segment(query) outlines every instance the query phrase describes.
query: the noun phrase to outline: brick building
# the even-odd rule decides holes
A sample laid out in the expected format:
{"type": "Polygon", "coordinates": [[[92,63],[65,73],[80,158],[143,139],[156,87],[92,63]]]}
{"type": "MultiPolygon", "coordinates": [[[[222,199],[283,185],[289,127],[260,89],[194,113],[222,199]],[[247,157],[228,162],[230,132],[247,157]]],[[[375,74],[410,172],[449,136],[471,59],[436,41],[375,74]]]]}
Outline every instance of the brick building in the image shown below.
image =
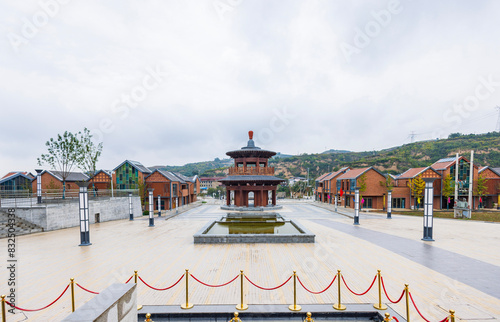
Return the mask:
{"type": "Polygon", "coordinates": [[[349,167],[345,167],[333,172],[329,173],[325,176],[320,177],[319,183],[321,187],[320,198],[319,198],[322,202],[327,203],[334,203],[334,197],[336,193],[336,185],[337,187],[336,181],[339,176],[345,173],[351,169],[349,167]]]}
{"type": "Polygon", "coordinates": [[[11,192],[16,191],[24,191],[32,189],[32,182],[35,177],[31,173],[27,172],[15,171],[17,172],[10,172],[0,179],[0,191],[7,191],[11,192]]]}
{"type": "MultiPolygon", "coordinates": [[[[45,170],[41,172],[41,182],[42,192],[55,193],[60,193],[63,189],[63,177],[61,171],[49,170],[45,170]]],[[[76,183],[77,182],[84,182],[89,180],[89,176],[81,172],[70,172],[66,179],[66,190],[75,190],[80,189],[76,183]]],[[[32,190],[35,194],[37,191],[37,182],[36,177],[32,182],[32,190]]]]}
{"type": "Polygon", "coordinates": [[[113,173],[113,180],[116,184],[116,189],[136,189],[140,186],[138,185],[143,183],[146,176],[151,175],[152,171],[137,161],[126,160],[112,170],[116,173],[113,173]]]}
{"type": "Polygon", "coordinates": [[[498,208],[500,204],[500,172],[492,168],[486,166],[480,168],[478,172],[480,177],[487,179],[486,184],[487,190],[486,195],[482,197],[482,207],[487,208],[493,208],[496,203],[498,208]]]}
{"type": "MultiPolygon", "coordinates": [[[[111,171],[107,170],[100,170],[96,172],[96,174],[88,181],[90,182],[90,186],[88,187],[94,187],[98,190],[108,190],[112,188],[112,178],[111,171]]],[[[115,185],[114,182],[113,185],[115,185]]]]}
{"type": "Polygon", "coordinates": [[[340,198],[340,205],[346,207],[354,208],[354,204],[355,188],[363,185],[363,180],[366,187],[365,191],[360,191],[360,205],[364,208],[382,209],[384,206],[384,197],[386,193],[386,189],[381,184],[387,179],[384,175],[373,167],[366,167],[368,168],[354,169],[350,169],[336,178],[336,189],[338,196],[342,195],[340,198]]]}
{"type": "Polygon", "coordinates": [[[411,168],[395,178],[394,182],[394,186],[392,190],[392,209],[408,209],[417,208],[417,203],[419,208],[423,207],[424,200],[422,191],[422,198],[418,198],[413,195],[410,186],[412,181],[419,177],[424,178],[434,178],[436,179],[433,184],[434,188],[434,192],[433,209],[440,209],[440,195],[438,191],[436,194],[436,187],[440,186],[441,175],[436,171],[430,167],[422,167],[418,168],[411,168]]]}
{"type": "Polygon", "coordinates": [[[146,187],[154,189],[153,193],[155,202],[154,203],[154,209],[158,211],[158,205],[157,201],[159,195],[162,209],[170,210],[193,202],[197,200],[197,195],[200,189],[200,181],[197,175],[191,178],[185,176],[181,174],[157,169],[147,176],[145,180],[146,187]]]}

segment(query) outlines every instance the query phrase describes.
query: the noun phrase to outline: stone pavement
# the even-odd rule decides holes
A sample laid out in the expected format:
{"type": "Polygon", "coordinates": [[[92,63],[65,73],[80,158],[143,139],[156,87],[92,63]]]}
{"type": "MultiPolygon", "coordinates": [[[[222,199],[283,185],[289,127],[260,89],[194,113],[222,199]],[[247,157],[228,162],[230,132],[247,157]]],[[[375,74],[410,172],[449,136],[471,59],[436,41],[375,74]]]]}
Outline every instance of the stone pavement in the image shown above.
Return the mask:
{"type": "MultiPolygon", "coordinates": [[[[422,242],[422,218],[393,215],[393,220],[386,220],[384,214],[361,214],[359,226],[352,226],[352,218],[303,202],[284,204],[281,214],[299,222],[316,234],[316,244],[260,244],[194,245],[192,235],[209,221],[223,215],[218,205],[205,205],[188,211],[168,220],[155,218],[155,227],[149,229],[146,217],[132,221],[122,220],[91,225],[91,246],[80,248],[78,227],[17,237],[18,277],[18,305],[30,309],[47,305],[63,291],[72,276],[82,286],[93,291],[99,291],[116,282],[124,282],[137,270],[144,281],[156,287],[165,287],[177,281],[187,267],[201,281],[212,284],[224,283],[235,277],[241,268],[251,280],[259,285],[271,287],[281,284],[296,270],[304,285],[315,291],[324,289],[331,281],[337,269],[341,269],[344,277],[350,288],[357,292],[366,290],[376,273],[377,269],[381,269],[389,296],[394,299],[401,294],[405,283],[409,284],[414,299],[423,315],[432,321],[442,320],[450,309],[454,309],[459,319],[466,321],[489,321],[500,318],[500,274],[500,225],[490,223],[435,219],[434,242],[422,242]]],[[[239,281],[220,288],[208,288],[190,279],[190,301],[196,304],[237,304],[239,300],[239,281]]],[[[185,287],[183,283],[161,293],[150,289],[139,281],[138,290],[138,303],[145,305],[180,305],[185,299],[185,287]]],[[[260,291],[245,281],[245,297],[249,304],[274,304],[279,307],[291,304],[293,300],[292,282],[275,291],[260,291]]],[[[53,306],[40,312],[25,313],[29,321],[58,321],[70,313],[71,304],[68,292],[53,306]]],[[[297,291],[298,305],[337,303],[336,287],[318,295],[312,295],[299,286],[297,291]]],[[[7,241],[0,239],[0,292],[7,293],[7,241]]],[[[375,288],[362,297],[354,296],[342,285],[342,303],[376,303],[378,294],[375,288]]],[[[76,288],[76,307],[80,306],[93,296],[76,288]]],[[[403,302],[388,305],[401,315],[405,317],[405,306],[403,302]]],[[[411,316],[413,321],[423,321],[412,307],[411,316]]],[[[25,315],[21,314],[7,321],[16,321],[25,315]]]]}

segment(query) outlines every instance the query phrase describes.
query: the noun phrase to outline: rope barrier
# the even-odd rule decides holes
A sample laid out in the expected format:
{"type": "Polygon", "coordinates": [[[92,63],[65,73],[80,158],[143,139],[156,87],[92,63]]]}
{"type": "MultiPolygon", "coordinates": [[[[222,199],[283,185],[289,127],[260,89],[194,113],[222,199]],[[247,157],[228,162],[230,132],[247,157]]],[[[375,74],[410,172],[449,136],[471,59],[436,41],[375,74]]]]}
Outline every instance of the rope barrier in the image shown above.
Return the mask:
{"type": "Polygon", "coordinates": [[[94,292],[87,289],[83,287],[77,283],[74,283],[83,290],[90,293],[98,295],[96,294],[100,294],[98,292],[94,292]]]}
{"type": "Polygon", "coordinates": [[[310,293],[315,294],[320,294],[324,292],[329,289],[336,279],[337,277],[337,275],[335,275],[335,276],[331,282],[324,290],[317,292],[312,291],[307,288],[301,281],[299,277],[297,275],[297,278],[300,284],[304,289],[310,293]]]}
{"type": "MultiPolygon", "coordinates": [[[[409,292],[409,296],[414,307],[418,313],[421,317],[423,319],[427,322],[431,322],[423,316],[417,307],[413,298],[411,292],[409,292]]],[[[448,320],[448,317],[447,317],[442,320],[438,322],[444,322],[448,320]]]]}
{"type": "Polygon", "coordinates": [[[269,290],[275,290],[282,287],[283,286],[289,282],[293,276],[292,274],[285,282],[280,285],[276,287],[271,288],[267,288],[259,286],[254,283],[245,275],[246,280],[254,286],[260,289],[268,291],[269,290]]]}
{"type": "Polygon", "coordinates": [[[154,290],[159,291],[164,291],[169,289],[175,286],[184,278],[184,274],[172,285],[167,287],[162,289],[163,288],[156,288],[152,286],[147,283],[139,276],[138,275],[139,280],[143,282],[145,285],[154,290]]]}
{"type": "Polygon", "coordinates": [[[375,276],[371,284],[367,290],[365,292],[361,293],[357,293],[355,292],[351,289],[349,287],[345,281],[344,277],[342,275],[341,277],[343,282],[346,287],[349,291],[355,295],[360,296],[364,295],[370,291],[374,284],[377,278],[377,276],[375,276]]]}
{"type": "Polygon", "coordinates": [[[131,281],[130,280],[134,277],[133,275],[124,283],[127,284],[131,281]]]}
{"type": "Polygon", "coordinates": [[[239,276],[238,274],[235,278],[234,278],[228,282],[223,284],[217,285],[213,285],[205,283],[199,280],[192,274],[190,274],[191,277],[198,282],[203,285],[209,287],[217,288],[218,287],[222,287],[227,285],[231,283],[236,280],[239,276]]]}
{"type": "Polygon", "coordinates": [[[394,316],[391,317],[397,322],[399,322],[399,320],[394,316]]]}
{"type": "Polygon", "coordinates": [[[10,306],[21,311],[32,312],[40,311],[49,307],[55,303],[65,294],[68,289],[70,285],[68,284],[64,290],[53,302],[46,306],[39,309],[24,309],[11,304],[7,301],[4,302],[6,303],[10,306]]]}
{"type": "Polygon", "coordinates": [[[391,303],[395,304],[400,302],[403,297],[405,293],[405,290],[403,290],[403,292],[401,294],[400,298],[396,301],[391,300],[389,296],[386,291],[384,281],[382,276],[381,278],[382,286],[385,294],[387,298],[391,303]]]}

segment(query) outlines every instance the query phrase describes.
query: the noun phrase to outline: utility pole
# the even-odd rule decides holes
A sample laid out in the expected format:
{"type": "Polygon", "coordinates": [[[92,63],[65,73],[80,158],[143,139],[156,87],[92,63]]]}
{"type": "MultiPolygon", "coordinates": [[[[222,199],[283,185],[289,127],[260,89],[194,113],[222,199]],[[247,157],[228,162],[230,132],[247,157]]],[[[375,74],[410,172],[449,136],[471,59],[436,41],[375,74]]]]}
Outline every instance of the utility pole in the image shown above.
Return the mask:
{"type": "Polygon", "coordinates": [[[411,131],[411,133],[409,135],[411,143],[414,143],[414,140],[416,135],[415,131],[411,131]]]}
{"type": "Polygon", "coordinates": [[[500,132],[500,106],[496,106],[496,108],[498,112],[498,117],[496,127],[496,132],[500,132]]]}

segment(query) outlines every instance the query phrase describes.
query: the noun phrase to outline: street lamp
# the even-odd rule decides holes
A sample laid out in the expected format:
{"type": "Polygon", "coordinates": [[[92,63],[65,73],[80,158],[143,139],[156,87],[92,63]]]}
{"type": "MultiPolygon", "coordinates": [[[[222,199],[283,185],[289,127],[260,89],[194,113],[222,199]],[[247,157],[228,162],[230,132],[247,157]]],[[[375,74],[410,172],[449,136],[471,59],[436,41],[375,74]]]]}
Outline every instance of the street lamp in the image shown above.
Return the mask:
{"type": "Polygon", "coordinates": [[[129,212],[130,216],[129,220],[134,220],[133,212],[132,199],[132,192],[130,192],[128,193],[129,203],[129,212]]]}
{"type": "Polygon", "coordinates": [[[337,212],[338,204],[337,199],[337,195],[334,196],[335,211],[336,212],[337,212]]]}
{"type": "Polygon", "coordinates": [[[356,187],[355,190],[355,208],[354,221],[354,225],[359,225],[359,187],[356,187]]]}
{"type": "Polygon", "coordinates": [[[392,213],[391,215],[392,209],[392,191],[390,190],[388,190],[387,195],[387,219],[392,219],[392,213]]]}
{"type": "Polygon", "coordinates": [[[149,195],[149,227],[154,227],[155,225],[154,226],[153,208],[153,201],[154,203],[153,196],[153,190],[155,189],[150,188],[148,189],[149,195]]]}
{"type": "Polygon", "coordinates": [[[433,233],[433,182],[436,178],[422,178],[425,182],[424,203],[424,213],[423,232],[423,236],[422,240],[427,241],[435,241],[432,237],[433,233]]]}
{"type": "Polygon", "coordinates": [[[40,204],[42,203],[42,187],[41,178],[41,174],[43,170],[41,169],[37,169],[35,170],[37,173],[37,203],[40,204]]]}
{"type": "Polygon", "coordinates": [[[76,182],[79,187],[79,208],[80,226],[80,230],[81,244],[78,246],[87,246],[91,245],[90,241],[89,226],[89,217],[88,194],[88,188],[89,182],[76,182]]]}
{"type": "Polygon", "coordinates": [[[161,217],[161,195],[158,195],[158,203],[157,201],[158,205],[157,207],[158,209],[158,217],[161,217]]]}
{"type": "Polygon", "coordinates": [[[111,180],[111,196],[113,199],[114,195],[113,182],[113,175],[115,172],[116,171],[112,171],[110,172],[111,180]]]}

